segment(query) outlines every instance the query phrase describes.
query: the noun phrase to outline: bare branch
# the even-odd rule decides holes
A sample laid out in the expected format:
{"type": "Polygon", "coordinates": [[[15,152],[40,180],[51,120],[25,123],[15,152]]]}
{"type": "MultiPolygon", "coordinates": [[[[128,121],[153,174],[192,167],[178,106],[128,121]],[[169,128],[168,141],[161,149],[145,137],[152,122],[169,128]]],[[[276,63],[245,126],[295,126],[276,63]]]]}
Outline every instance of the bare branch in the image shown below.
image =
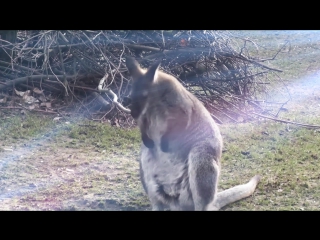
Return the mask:
{"type": "Polygon", "coordinates": [[[118,98],[116,94],[109,88],[105,89],[102,88],[104,87],[102,87],[106,79],[108,78],[109,74],[106,74],[100,81],[98,86],[98,90],[101,92],[105,92],[109,94],[113,97],[112,99],[112,103],[115,105],[121,110],[126,113],[131,113],[131,110],[126,108],[123,106],[122,105],[122,104],[118,102],[118,98]]]}
{"type": "MultiPolygon", "coordinates": [[[[25,77],[17,78],[13,80],[9,81],[6,81],[4,84],[6,85],[0,85],[0,90],[5,89],[9,87],[13,86],[17,84],[25,82],[25,81],[33,79],[34,80],[46,79],[50,79],[63,78],[63,75],[32,75],[34,76],[29,76],[25,77]]],[[[66,78],[73,78],[76,76],[66,76],[66,78]]]]}
{"type": "MultiPolygon", "coordinates": [[[[15,85],[19,85],[20,89],[32,89],[36,86],[57,98],[64,96],[64,104],[71,104],[75,99],[78,104],[77,111],[82,111],[87,105],[96,109],[91,97],[92,93],[105,106],[111,106],[107,112],[108,117],[131,118],[127,114],[131,111],[118,102],[122,97],[127,95],[130,89],[129,74],[124,63],[124,56],[129,55],[135,57],[145,69],[155,60],[162,59],[161,70],[176,76],[183,86],[193,93],[212,110],[212,116],[217,122],[230,121],[237,122],[243,118],[250,118],[254,115],[249,112],[265,110],[264,103],[273,102],[268,94],[270,81],[269,77],[272,73],[273,79],[282,79],[277,74],[280,70],[263,63],[267,60],[273,61],[282,51],[286,44],[282,44],[280,48],[271,50],[272,54],[270,59],[251,58],[250,53],[253,46],[259,51],[258,45],[248,38],[235,37],[233,33],[226,31],[167,31],[163,30],[147,31],[140,30],[134,31],[100,30],[95,31],[83,30],[73,30],[61,31],[57,30],[43,31],[31,30],[33,31],[18,31],[19,39],[14,43],[0,41],[0,49],[13,60],[5,61],[0,59],[0,90],[9,90],[15,85]],[[65,97],[64,91],[70,95],[65,97]],[[91,105],[84,101],[90,101],[91,105]]],[[[279,108],[279,104],[272,107],[279,108]]]]}
{"type": "Polygon", "coordinates": [[[279,122],[292,124],[294,125],[301,126],[307,128],[311,128],[315,129],[316,128],[320,128],[320,125],[313,125],[301,123],[289,121],[276,118],[266,116],[261,114],[255,113],[253,112],[252,114],[256,115],[260,117],[265,118],[279,122]]]}

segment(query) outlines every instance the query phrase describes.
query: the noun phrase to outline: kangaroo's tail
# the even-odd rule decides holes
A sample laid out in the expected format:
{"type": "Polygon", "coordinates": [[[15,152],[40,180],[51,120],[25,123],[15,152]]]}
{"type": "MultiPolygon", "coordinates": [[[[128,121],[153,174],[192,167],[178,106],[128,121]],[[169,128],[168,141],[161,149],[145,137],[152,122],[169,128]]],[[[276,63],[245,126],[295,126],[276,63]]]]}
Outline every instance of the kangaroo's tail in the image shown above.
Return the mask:
{"type": "Polygon", "coordinates": [[[211,206],[209,206],[208,210],[218,210],[227,205],[234,202],[252,195],[256,188],[256,187],[260,180],[260,176],[256,175],[247,183],[246,184],[238,185],[229,189],[217,193],[216,199],[211,206]]]}

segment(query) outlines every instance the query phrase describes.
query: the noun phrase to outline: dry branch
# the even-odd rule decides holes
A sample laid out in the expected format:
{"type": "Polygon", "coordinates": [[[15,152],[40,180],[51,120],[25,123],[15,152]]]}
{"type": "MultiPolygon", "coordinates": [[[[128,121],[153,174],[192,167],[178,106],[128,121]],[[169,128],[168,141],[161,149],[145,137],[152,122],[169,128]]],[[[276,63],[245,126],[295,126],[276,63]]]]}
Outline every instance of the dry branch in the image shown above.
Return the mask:
{"type": "MultiPolygon", "coordinates": [[[[3,84],[5,85],[0,85],[0,90],[2,90],[6,88],[26,82],[27,80],[31,80],[52,79],[62,78],[65,76],[61,75],[34,75],[30,76],[24,77],[13,79],[15,80],[7,81],[3,84]]],[[[66,78],[71,78],[71,79],[75,77],[76,76],[66,76],[66,78]]]]}
{"type": "Polygon", "coordinates": [[[320,125],[313,125],[309,124],[301,123],[290,121],[280,119],[271,117],[256,113],[251,113],[253,114],[263,118],[265,118],[275,121],[285,123],[291,124],[307,128],[310,128],[315,129],[320,128],[320,125]]]}
{"type": "Polygon", "coordinates": [[[98,90],[101,92],[105,92],[112,96],[113,97],[112,100],[112,104],[116,105],[119,109],[126,113],[130,113],[131,112],[130,109],[125,108],[122,104],[118,102],[118,98],[116,94],[110,89],[109,88],[105,89],[102,88],[104,87],[102,87],[105,82],[106,79],[108,78],[109,74],[106,74],[100,81],[98,86],[98,90]]]}
{"type": "MultiPolygon", "coordinates": [[[[94,30],[55,30],[45,31],[34,30],[30,31],[18,31],[15,43],[0,40],[0,50],[11,53],[10,60],[0,59],[0,90],[9,93],[15,87],[21,90],[37,88],[44,90],[44,94],[53,94],[57,99],[63,97],[65,104],[79,103],[78,111],[89,110],[83,107],[91,104],[93,95],[99,104],[108,108],[106,115],[111,118],[116,117],[126,119],[131,110],[125,107],[125,98],[130,92],[130,77],[125,66],[124,60],[127,55],[133,56],[141,63],[143,67],[147,67],[155,61],[162,60],[161,66],[162,70],[177,77],[181,83],[211,109],[213,118],[218,122],[222,123],[225,119],[238,122],[238,118],[250,118],[254,116],[251,112],[264,111],[264,102],[273,102],[269,99],[261,99],[257,97],[268,93],[268,75],[273,74],[282,70],[264,64],[267,59],[259,59],[250,57],[248,45],[256,43],[247,38],[242,39],[227,31],[188,31],[182,30],[164,31],[158,30],[152,31],[94,30]]],[[[283,47],[282,45],[268,61],[274,60],[283,47]]],[[[99,106],[89,106],[93,109],[100,109],[99,106]]]]}

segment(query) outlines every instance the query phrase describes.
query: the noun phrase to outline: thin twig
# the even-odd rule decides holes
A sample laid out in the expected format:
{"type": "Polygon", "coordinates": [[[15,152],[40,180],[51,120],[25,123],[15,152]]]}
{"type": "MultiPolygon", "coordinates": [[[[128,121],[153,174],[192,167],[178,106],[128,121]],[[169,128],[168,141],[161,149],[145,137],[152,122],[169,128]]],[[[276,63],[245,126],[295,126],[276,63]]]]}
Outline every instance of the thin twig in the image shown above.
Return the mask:
{"type": "MultiPolygon", "coordinates": [[[[33,75],[31,76],[24,77],[13,79],[15,80],[6,81],[5,84],[0,86],[0,90],[4,89],[8,87],[10,87],[16,84],[22,83],[28,80],[28,79],[32,79],[37,80],[44,78],[53,79],[63,78],[63,75],[33,75]]],[[[66,78],[74,78],[74,76],[72,75],[70,76],[66,76],[66,78]]]]}
{"type": "Polygon", "coordinates": [[[259,116],[263,118],[265,118],[276,121],[284,123],[287,123],[295,125],[300,126],[307,128],[320,128],[320,125],[313,125],[301,123],[290,121],[279,119],[271,117],[256,113],[253,112],[252,114],[259,116]]]}
{"type": "Polygon", "coordinates": [[[112,95],[113,99],[112,97],[112,103],[116,105],[119,109],[126,113],[131,113],[131,110],[122,106],[122,104],[118,102],[118,98],[116,94],[110,89],[109,88],[107,89],[103,89],[102,86],[106,79],[108,78],[109,74],[106,74],[100,81],[98,86],[98,90],[101,92],[105,92],[111,95],[112,95]]]}

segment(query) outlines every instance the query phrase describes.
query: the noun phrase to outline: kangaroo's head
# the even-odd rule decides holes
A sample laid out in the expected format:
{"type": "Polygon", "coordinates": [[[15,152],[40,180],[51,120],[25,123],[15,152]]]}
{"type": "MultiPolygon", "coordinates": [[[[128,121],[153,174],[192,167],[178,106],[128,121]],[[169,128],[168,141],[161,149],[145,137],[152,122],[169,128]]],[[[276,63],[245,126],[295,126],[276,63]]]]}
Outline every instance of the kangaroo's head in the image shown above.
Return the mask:
{"type": "Polygon", "coordinates": [[[130,74],[132,77],[132,87],[130,97],[130,105],[128,106],[131,111],[131,114],[134,119],[137,119],[140,115],[147,101],[152,85],[155,81],[160,63],[160,61],[152,65],[149,69],[145,70],[140,67],[138,62],[134,58],[128,57],[126,59],[126,65],[130,74]]]}

